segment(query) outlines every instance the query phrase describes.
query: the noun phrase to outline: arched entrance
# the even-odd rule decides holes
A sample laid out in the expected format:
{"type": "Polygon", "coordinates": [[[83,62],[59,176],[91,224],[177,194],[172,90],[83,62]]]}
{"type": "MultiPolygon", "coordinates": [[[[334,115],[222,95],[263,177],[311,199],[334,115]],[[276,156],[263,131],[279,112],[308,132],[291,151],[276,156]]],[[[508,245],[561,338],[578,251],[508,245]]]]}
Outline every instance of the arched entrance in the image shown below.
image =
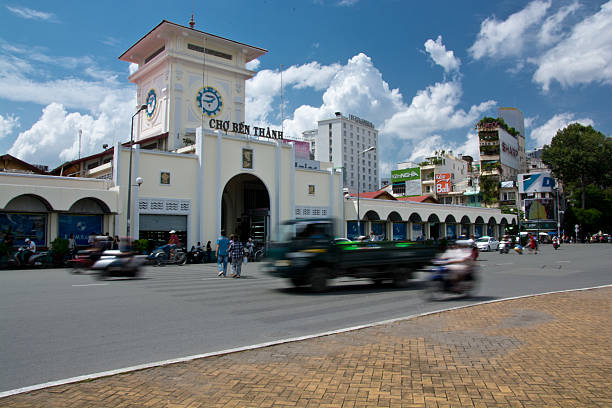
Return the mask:
{"type": "Polygon", "coordinates": [[[48,201],[42,197],[31,194],[25,194],[16,197],[9,201],[0,214],[0,238],[17,246],[23,245],[26,238],[33,240],[37,246],[44,246],[48,245],[47,238],[48,218],[52,208],[48,201]]]}
{"type": "Polygon", "coordinates": [[[77,245],[82,246],[88,245],[88,239],[90,234],[101,235],[108,231],[103,230],[104,222],[104,214],[110,214],[109,207],[103,202],[95,198],[90,197],[81,199],[72,204],[68,212],[59,214],[58,219],[58,236],[65,239],[69,239],[71,233],[73,235],[77,245]]]}
{"type": "Polygon", "coordinates": [[[242,242],[247,241],[249,237],[253,239],[257,245],[264,245],[270,240],[270,198],[268,190],[263,182],[255,175],[242,173],[233,177],[228,181],[223,190],[221,208],[221,229],[225,231],[227,235],[237,234],[242,242]]]}

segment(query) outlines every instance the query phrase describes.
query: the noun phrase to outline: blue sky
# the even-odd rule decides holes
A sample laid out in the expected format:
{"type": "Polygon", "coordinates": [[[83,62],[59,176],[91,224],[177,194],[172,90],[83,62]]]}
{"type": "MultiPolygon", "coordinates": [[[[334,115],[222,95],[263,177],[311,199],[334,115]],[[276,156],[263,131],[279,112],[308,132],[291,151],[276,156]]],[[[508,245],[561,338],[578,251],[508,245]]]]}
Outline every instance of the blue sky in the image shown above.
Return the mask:
{"type": "Polygon", "coordinates": [[[609,136],[612,130],[612,110],[609,96],[612,88],[612,1],[559,0],[445,1],[374,0],[224,1],[75,2],[7,1],[0,6],[0,153],[10,153],[29,162],[54,166],[78,156],[77,131],[82,128],[82,155],[98,152],[104,143],[129,140],[130,115],[135,105],[135,87],[127,81],[130,66],[116,58],[163,19],[186,25],[194,9],[197,29],[266,49],[270,52],[249,65],[258,73],[247,85],[247,123],[280,127],[280,71],[283,66],[284,102],[284,126],[287,138],[316,127],[316,120],[329,118],[335,111],[355,114],[374,123],[380,132],[381,173],[384,177],[399,161],[418,160],[438,149],[476,155],[474,124],[483,116],[497,116],[497,107],[519,107],[526,119],[527,148],[533,148],[549,142],[557,130],[575,121],[591,125],[609,136]]]}

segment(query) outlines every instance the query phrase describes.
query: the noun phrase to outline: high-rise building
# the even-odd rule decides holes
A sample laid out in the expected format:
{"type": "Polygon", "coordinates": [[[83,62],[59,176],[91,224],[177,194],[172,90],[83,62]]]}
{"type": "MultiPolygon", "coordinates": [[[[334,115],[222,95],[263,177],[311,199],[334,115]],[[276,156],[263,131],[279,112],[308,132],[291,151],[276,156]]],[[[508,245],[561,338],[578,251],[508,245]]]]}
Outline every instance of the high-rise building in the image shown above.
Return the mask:
{"type": "Polygon", "coordinates": [[[378,132],[372,123],[353,115],[343,116],[340,112],[336,112],[335,117],[330,119],[319,121],[316,139],[315,160],[333,162],[334,167],[343,167],[345,178],[345,187],[351,192],[356,192],[358,187],[358,175],[360,179],[359,188],[360,192],[378,190],[380,175],[378,169],[378,132]],[[375,147],[370,151],[362,153],[371,147],[375,147]]]}

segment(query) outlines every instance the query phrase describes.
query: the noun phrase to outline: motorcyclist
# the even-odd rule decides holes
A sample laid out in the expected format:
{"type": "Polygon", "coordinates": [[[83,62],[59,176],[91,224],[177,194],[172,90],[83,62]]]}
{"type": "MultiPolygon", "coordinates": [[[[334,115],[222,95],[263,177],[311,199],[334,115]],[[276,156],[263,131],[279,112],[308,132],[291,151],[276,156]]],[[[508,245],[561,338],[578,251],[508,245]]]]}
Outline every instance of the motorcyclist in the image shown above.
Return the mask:
{"type": "Polygon", "coordinates": [[[23,264],[26,264],[31,256],[36,253],[36,246],[34,242],[28,238],[26,238],[25,241],[24,249],[24,253],[22,254],[22,258],[21,260],[23,264]]]}
{"type": "Polygon", "coordinates": [[[450,245],[446,251],[436,260],[436,264],[444,265],[448,273],[445,279],[446,286],[445,289],[450,290],[458,282],[464,279],[473,272],[474,264],[475,260],[472,249],[468,246],[460,246],[455,243],[450,245]]]}
{"type": "Polygon", "coordinates": [[[252,238],[248,238],[248,240],[245,245],[245,250],[247,253],[247,257],[251,262],[253,254],[254,250],[254,244],[252,240],[252,238]]]}
{"type": "Polygon", "coordinates": [[[177,235],[175,230],[171,230],[169,233],[170,235],[168,243],[168,248],[169,256],[172,260],[173,259],[175,255],[175,249],[180,245],[180,241],[177,235]]]}

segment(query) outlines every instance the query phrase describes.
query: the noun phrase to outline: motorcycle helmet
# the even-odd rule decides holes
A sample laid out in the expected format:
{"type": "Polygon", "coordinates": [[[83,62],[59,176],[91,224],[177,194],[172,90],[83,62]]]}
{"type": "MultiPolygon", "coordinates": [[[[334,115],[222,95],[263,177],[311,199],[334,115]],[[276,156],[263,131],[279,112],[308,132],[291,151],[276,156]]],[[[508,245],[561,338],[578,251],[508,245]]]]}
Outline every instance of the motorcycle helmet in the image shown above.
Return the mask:
{"type": "Polygon", "coordinates": [[[174,230],[172,230],[168,233],[173,234],[177,232],[174,230]]]}
{"type": "Polygon", "coordinates": [[[29,243],[30,241],[29,237],[28,239],[27,237],[25,240],[25,243],[29,243]]]}

